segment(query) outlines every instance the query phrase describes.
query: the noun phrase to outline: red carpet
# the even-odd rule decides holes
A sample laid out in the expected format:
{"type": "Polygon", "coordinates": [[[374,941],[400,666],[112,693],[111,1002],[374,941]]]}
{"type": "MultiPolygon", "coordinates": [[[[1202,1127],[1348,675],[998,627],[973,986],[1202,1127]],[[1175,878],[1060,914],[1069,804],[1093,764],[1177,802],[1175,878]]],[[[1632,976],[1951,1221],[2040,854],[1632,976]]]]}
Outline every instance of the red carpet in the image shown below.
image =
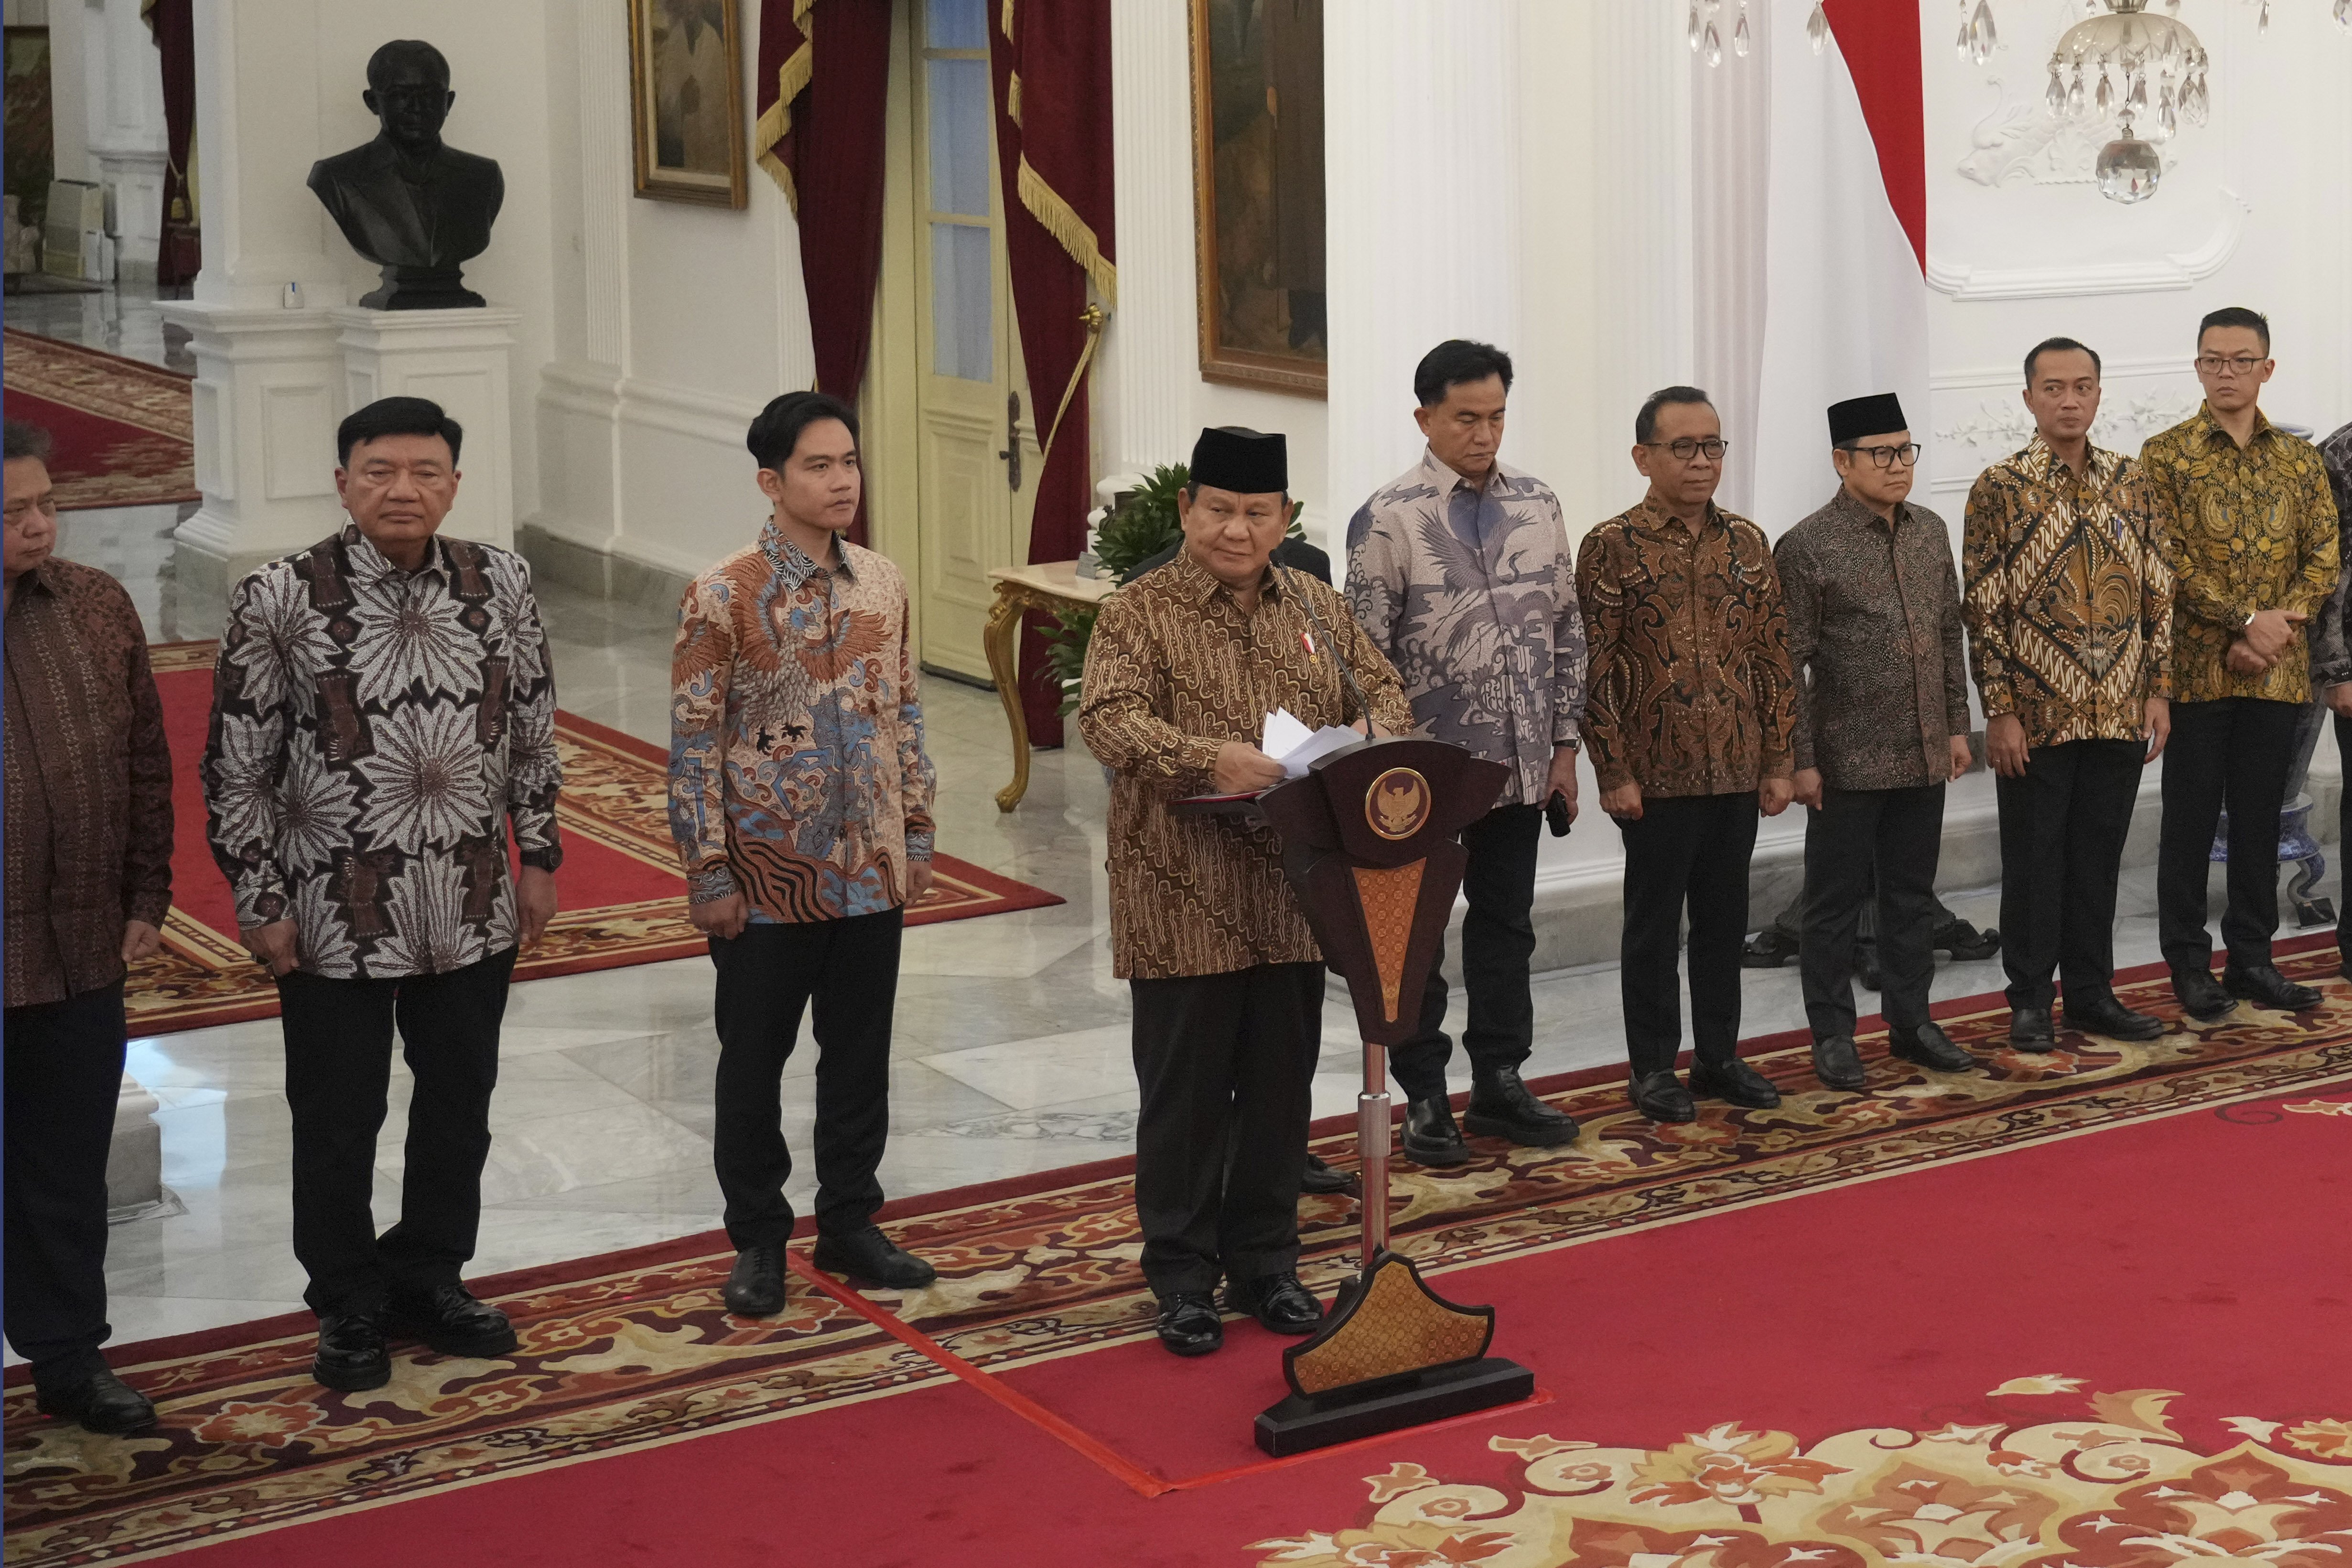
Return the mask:
{"type": "MultiPolygon", "coordinates": [[[[119,1353],[130,1378],[163,1402],[163,1427],[126,1442],[40,1423],[21,1387],[7,1396],[11,1562],[44,1565],[125,1560],[176,1547],[197,1563],[829,1564],[1281,1564],[1285,1568],[1773,1568],[1795,1563],[2159,1568],[2192,1556],[2337,1568],[2352,1534],[2352,990],[2331,982],[2326,1009],[2305,1021],[2255,1012],[2137,1046],[2073,1036],[2045,1059],[1999,1048],[2000,1011],[1957,1004],[1946,1024],[1989,1071],[1932,1080],[1868,1047],[1871,1089],[1840,1095],[1811,1088],[1801,1040],[1756,1041],[1750,1058],[1790,1094],[1776,1113],[1706,1106],[1698,1124],[1661,1130],[1627,1114],[1609,1081],[1545,1086],[1587,1129],[1572,1149],[1519,1151],[1479,1139],[1471,1166],[1400,1178],[1399,1238],[1451,1295],[1499,1309],[1497,1349],[1534,1368],[1543,1401],[1277,1464],[1261,1461],[1248,1422],[1279,1391],[1277,1340],[1238,1323],[1220,1355],[1180,1363],[1151,1345],[1123,1173],[1089,1168],[1043,1190],[955,1194],[891,1227],[940,1264],[938,1287],[875,1301],[1002,1386],[993,1400],[835,1298],[797,1287],[782,1318],[749,1323],[716,1306],[727,1259],[711,1237],[491,1283],[524,1332],[515,1357],[472,1364],[404,1353],[388,1390],[336,1397],[307,1383],[299,1324],[283,1322],[119,1353]]],[[[1326,1291],[1349,1267],[1346,1204],[1307,1201],[1307,1279],[1326,1291]]],[[[2160,977],[2140,975],[2125,999],[2175,1017],[2160,977]]],[[[2332,949],[2285,962],[2299,979],[2327,975],[2332,949]]]]}
{"type": "MultiPolygon", "coordinates": [[[[556,729],[566,774],[558,809],[566,857],[557,879],[562,908],[540,945],[519,963],[515,977],[527,980],[701,955],[708,946],[686,915],[684,883],[666,821],[666,758],[660,748],[572,715],[561,714],[556,729]]],[[[234,900],[207,848],[199,767],[208,724],[215,643],[202,642],[159,645],[152,650],[174,767],[173,908],[167,921],[164,951],[134,968],[127,996],[133,1036],[148,1036],[277,1014],[276,990],[236,941],[234,900]]],[[[914,925],[1062,904],[1058,895],[941,855],[933,889],[907,918],[914,925]]]]}
{"type": "Polygon", "coordinates": [[[201,499],[194,480],[191,378],[156,366],[8,328],[5,332],[5,383],[8,416],[47,429],[55,444],[49,465],[60,510],[175,503],[201,499]]]}

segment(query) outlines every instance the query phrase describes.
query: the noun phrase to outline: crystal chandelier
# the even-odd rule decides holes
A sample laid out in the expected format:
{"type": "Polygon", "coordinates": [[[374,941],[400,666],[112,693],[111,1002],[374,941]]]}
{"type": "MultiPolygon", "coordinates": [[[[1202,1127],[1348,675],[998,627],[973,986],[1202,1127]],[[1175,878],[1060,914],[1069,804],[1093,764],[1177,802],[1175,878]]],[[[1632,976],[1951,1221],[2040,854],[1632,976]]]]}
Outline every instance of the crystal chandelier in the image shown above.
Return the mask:
{"type": "Polygon", "coordinates": [[[2170,140],[2184,118],[2192,125],[2203,125],[2210,116],[2207,51],[2193,31],[2171,16],[2150,14],[2147,0],[2104,0],[2108,11],[2077,23],[2061,37],[2051,57],[2045,99],[2053,114],[2084,123],[2116,121],[2119,134],[2101,150],[2095,169],[2101,194],[2118,203],[2136,204],[2154,194],[2161,176],[2161,159],[2153,144],[2170,140]]]}
{"type": "MultiPolygon", "coordinates": [[[[1687,43],[1693,53],[1703,57],[1710,67],[1720,67],[1726,51],[1718,19],[1725,0],[1690,0],[1687,26],[1687,43]]],[[[1748,15],[1748,0],[1737,0],[1737,15],[1731,29],[1731,50],[1743,59],[1750,54],[1753,43],[1748,15]]],[[[2344,4],[2352,5],[2352,0],[2344,0],[2344,4]]]]}

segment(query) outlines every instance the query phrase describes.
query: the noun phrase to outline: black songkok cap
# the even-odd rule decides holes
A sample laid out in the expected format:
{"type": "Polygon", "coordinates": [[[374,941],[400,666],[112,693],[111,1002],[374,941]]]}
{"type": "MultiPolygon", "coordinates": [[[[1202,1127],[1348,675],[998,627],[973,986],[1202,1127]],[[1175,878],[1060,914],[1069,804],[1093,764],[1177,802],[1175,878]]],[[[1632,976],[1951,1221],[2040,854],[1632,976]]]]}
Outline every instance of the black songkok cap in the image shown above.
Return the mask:
{"type": "Polygon", "coordinates": [[[1192,455],[1189,476],[1192,483],[1244,495],[1278,493],[1287,491],[1286,441],[1282,434],[1265,434],[1241,427],[1212,427],[1202,429],[1192,455]]]}
{"type": "Polygon", "coordinates": [[[1830,405],[1827,413],[1832,446],[1842,446],[1863,437],[1903,432],[1909,428],[1896,394],[1885,393],[1848,400],[1830,405]]]}

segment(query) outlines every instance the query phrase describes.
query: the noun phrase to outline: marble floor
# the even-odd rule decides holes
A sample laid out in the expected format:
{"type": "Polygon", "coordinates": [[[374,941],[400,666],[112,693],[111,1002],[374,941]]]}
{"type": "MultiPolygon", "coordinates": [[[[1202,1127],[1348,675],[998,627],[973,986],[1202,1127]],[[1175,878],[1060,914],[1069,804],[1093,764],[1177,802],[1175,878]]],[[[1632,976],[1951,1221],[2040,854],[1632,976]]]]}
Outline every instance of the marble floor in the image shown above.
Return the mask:
{"type": "MultiPolygon", "coordinates": [[[[993,694],[936,679],[925,686],[929,744],[940,777],[940,843],[944,852],[1064,894],[1064,905],[910,930],[898,999],[891,1139],[881,1174],[890,1194],[906,1196],[1131,1153],[1136,1093],[1129,1059],[1129,990],[1111,975],[1104,872],[1105,782],[1081,747],[1037,756],[1027,801],[1003,815],[992,799],[1011,768],[1004,722],[993,694]]],[[[708,961],[692,959],[517,985],[509,1006],[476,1272],[498,1272],[713,1228],[720,1210],[709,1147],[715,1052],[708,961]]],[[[298,1308],[304,1278],[289,1248],[288,1129],[277,1024],[265,1020],[134,1040],[129,1069],[160,1101],[165,1179],[185,1211],[115,1228],[109,1268],[117,1342],[191,1331],[298,1308]]],[[[668,617],[552,587],[541,591],[563,706],[648,739],[665,740],[668,617]]],[[[216,626],[182,624],[173,607],[168,507],[67,514],[61,553],[109,568],[129,583],[154,639],[216,635],[216,626]]],[[[1540,977],[1531,1076],[1622,1061],[1622,1018],[1612,967],[1540,977]]],[[[165,351],[134,302],[48,296],[8,299],[7,320],[152,359],[165,351]]],[[[1327,1115],[1352,1108],[1359,1053],[1343,1006],[1328,1007],[1315,1109],[1327,1115]]],[[[1803,1019],[1793,969],[1745,974],[1745,1030],[1752,1034],[1797,1027],[1803,1019]]],[[[2126,965],[2155,958],[2152,872],[2126,877],[2116,956],[2126,965]]],[[[398,1213],[406,1077],[395,1067],[395,1104],[379,1143],[377,1199],[381,1222],[398,1213]]],[[[786,1070],[786,1131],[795,1149],[808,1147],[814,1052],[804,1047],[786,1070]]],[[[1938,998],[1998,989],[1998,962],[1943,967],[1938,998]]],[[[1963,915],[1990,925],[1996,900],[1986,890],[1949,898],[1963,915]]],[[[788,1189],[802,1203],[814,1184],[803,1169],[788,1189]]]]}

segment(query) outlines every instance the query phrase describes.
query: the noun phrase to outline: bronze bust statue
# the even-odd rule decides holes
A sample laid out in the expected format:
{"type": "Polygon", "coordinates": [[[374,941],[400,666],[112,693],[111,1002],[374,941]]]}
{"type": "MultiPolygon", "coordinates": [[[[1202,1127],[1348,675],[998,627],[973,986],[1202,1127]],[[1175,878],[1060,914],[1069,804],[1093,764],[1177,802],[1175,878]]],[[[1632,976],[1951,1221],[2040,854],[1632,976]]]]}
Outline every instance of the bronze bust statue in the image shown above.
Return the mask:
{"type": "Polygon", "coordinates": [[[380,134],[367,144],[315,162],[307,182],[356,252],[382,267],[383,285],[361,298],[360,305],[378,309],[419,309],[484,306],[483,297],[462,287],[461,265],[484,252],[503,199],[503,179],[497,162],[446,146],[439,134],[454,99],[447,61],[434,46],[418,40],[396,40],[383,45],[369,58],[363,102],[380,120],[380,134]]]}

